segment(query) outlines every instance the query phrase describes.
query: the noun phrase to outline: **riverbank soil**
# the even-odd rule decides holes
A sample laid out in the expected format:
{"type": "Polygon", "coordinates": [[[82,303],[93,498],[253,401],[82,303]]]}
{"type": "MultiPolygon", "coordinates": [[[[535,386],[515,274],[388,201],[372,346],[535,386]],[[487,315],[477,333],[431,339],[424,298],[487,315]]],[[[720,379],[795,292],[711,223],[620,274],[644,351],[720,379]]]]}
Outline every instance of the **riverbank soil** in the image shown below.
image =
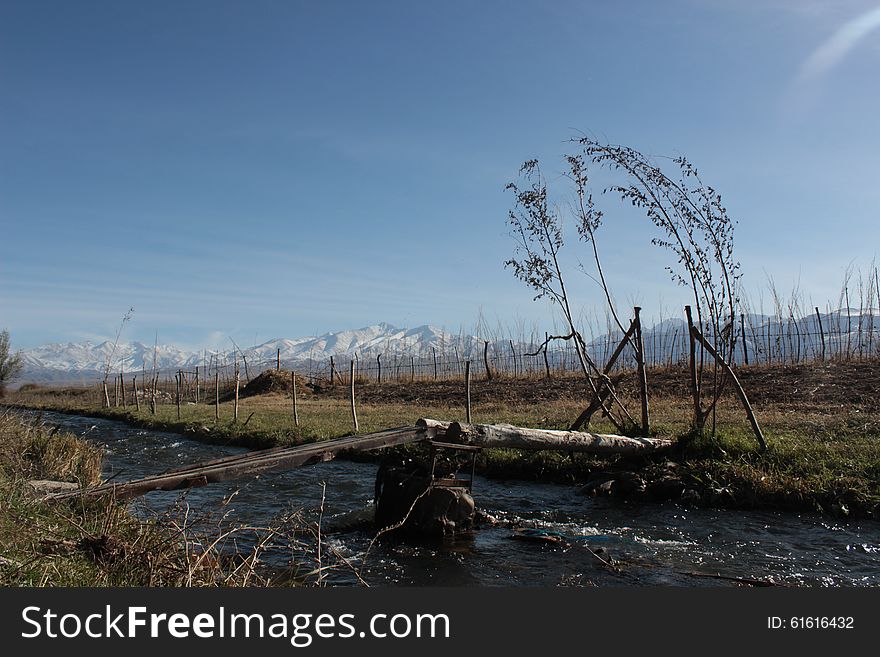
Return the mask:
{"type": "MultiPolygon", "coordinates": [[[[685,503],[734,508],[766,508],[819,511],[842,516],[880,517],[880,361],[850,361],[798,365],[740,367],[738,371],[769,444],[767,452],[759,452],[742,408],[731,391],[718,402],[715,436],[687,436],[691,407],[687,372],[680,368],[648,370],[653,435],[677,439],[672,451],[651,456],[606,458],[551,452],[524,453],[513,450],[485,450],[478,459],[478,471],[488,476],[564,482],[582,486],[585,494],[617,496],[636,501],[679,500],[685,503]]],[[[297,385],[298,426],[293,419],[289,372],[268,371],[244,385],[240,397],[238,422],[233,421],[233,400],[228,388],[222,390],[218,421],[213,403],[184,401],[179,411],[166,390],[153,414],[143,397],[138,412],[130,398],[126,407],[102,408],[99,388],[46,388],[26,386],[6,400],[12,404],[118,419],[148,428],[180,432],[202,441],[257,447],[295,444],[352,434],[349,386],[325,382],[297,385]]],[[[566,428],[585,406],[586,386],[581,378],[570,377],[475,380],[472,384],[473,421],[553,429],[566,428]]],[[[357,381],[356,396],[360,434],[414,423],[419,417],[465,421],[464,382],[426,380],[401,382],[357,381]]],[[[632,373],[616,376],[620,396],[636,416],[638,412],[636,376],[632,373]]],[[[590,430],[612,433],[613,426],[597,417],[590,430]]]]}

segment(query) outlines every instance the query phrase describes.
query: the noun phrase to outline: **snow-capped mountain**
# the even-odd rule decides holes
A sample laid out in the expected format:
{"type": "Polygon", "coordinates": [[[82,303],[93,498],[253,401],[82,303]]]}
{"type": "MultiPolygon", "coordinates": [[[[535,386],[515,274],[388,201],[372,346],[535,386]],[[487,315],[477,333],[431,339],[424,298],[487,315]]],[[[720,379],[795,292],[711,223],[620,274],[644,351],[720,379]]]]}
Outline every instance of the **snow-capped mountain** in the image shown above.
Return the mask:
{"type": "Polygon", "coordinates": [[[432,349],[442,353],[450,352],[469,353],[478,344],[482,348],[482,339],[467,335],[453,335],[433,326],[424,325],[411,329],[399,328],[385,322],[372,326],[294,339],[278,338],[250,348],[230,343],[229,349],[189,351],[170,345],[149,345],[139,342],[121,342],[115,346],[109,341],[96,344],[89,342],[48,344],[22,352],[25,367],[19,382],[53,382],[66,381],[89,382],[101,378],[108,365],[111,372],[138,372],[145,370],[193,369],[198,365],[228,364],[243,356],[253,366],[274,362],[279,353],[283,364],[311,361],[326,361],[330,356],[369,357],[381,353],[386,356],[432,354],[432,349]]]}
{"type": "MultiPolygon", "coordinates": [[[[101,379],[109,361],[111,373],[149,371],[160,370],[231,367],[234,362],[242,363],[250,375],[274,364],[279,356],[284,367],[308,367],[309,373],[327,370],[330,357],[336,357],[337,370],[344,367],[348,359],[358,357],[363,372],[367,359],[374,365],[379,354],[386,367],[420,366],[420,371],[433,371],[439,358],[442,367],[459,369],[463,360],[483,361],[484,339],[464,333],[453,334],[429,325],[408,329],[382,323],[371,326],[294,339],[278,338],[250,348],[230,343],[228,349],[189,351],[170,345],[155,346],[136,342],[118,344],[115,349],[111,342],[50,344],[23,352],[25,368],[18,382],[89,384],[101,379]]],[[[795,362],[823,356],[880,354],[880,309],[863,312],[836,310],[802,317],[745,315],[735,328],[739,337],[732,358],[736,363],[795,362]]],[[[648,365],[661,365],[684,361],[688,353],[688,333],[683,319],[673,317],[642,331],[648,365]]],[[[543,366],[543,355],[538,355],[537,338],[510,341],[507,337],[493,336],[485,353],[495,369],[512,370],[543,366]]],[[[587,337],[587,351],[596,363],[605,363],[623,335],[617,331],[587,337]]],[[[550,367],[573,367],[572,343],[558,341],[550,345],[547,361],[550,367]]],[[[619,362],[626,366],[632,366],[633,350],[627,346],[619,362]]]]}

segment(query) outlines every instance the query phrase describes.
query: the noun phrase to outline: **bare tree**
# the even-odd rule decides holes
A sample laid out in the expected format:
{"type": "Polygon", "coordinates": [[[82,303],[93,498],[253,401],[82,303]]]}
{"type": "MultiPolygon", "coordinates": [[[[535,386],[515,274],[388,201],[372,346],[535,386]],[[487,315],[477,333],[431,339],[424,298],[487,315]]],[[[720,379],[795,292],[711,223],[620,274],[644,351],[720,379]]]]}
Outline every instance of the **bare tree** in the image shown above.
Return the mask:
{"type": "Polygon", "coordinates": [[[0,332],[0,398],[5,397],[6,388],[7,384],[20,374],[23,366],[21,352],[10,353],[10,338],[8,330],[5,329],[0,332]]]}

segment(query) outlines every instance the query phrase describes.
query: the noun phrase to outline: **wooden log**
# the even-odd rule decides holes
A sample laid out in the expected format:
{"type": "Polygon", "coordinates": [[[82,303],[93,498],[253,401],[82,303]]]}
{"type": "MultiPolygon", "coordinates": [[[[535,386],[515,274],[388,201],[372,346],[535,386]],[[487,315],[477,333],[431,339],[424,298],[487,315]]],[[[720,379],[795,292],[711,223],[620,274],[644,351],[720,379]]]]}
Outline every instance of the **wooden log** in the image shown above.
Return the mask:
{"type": "Polygon", "coordinates": [[[401,427],[368,434],[335,439],[291,447],[273,448],[225,457],[166,472],[162,474],[125,482],[113,482],[73,492],[48,496],[47,501],[57,501],[82,497],[91,499],[110,494],[117,499],[130,499],[155,490],[177,490],[258,475],[262,473],[282,471],[305,465],[319,463],[331,460],[340,452],[370,450],[422,441],[431,437],[431,430],[417,427],[401,427]]]}
{"type": "Polygon", "coordinates": [[[674,441],[667,439],[623,436],[611,434],[523,428],[505,424],[494,425],[464,424],[452,422],[446,430],[445,439],[450,442],[489,448],[511,448],[534,451],[539,450],[553,450],[599,454],[626,454],[655,451],[671,447],[674,441]]]}

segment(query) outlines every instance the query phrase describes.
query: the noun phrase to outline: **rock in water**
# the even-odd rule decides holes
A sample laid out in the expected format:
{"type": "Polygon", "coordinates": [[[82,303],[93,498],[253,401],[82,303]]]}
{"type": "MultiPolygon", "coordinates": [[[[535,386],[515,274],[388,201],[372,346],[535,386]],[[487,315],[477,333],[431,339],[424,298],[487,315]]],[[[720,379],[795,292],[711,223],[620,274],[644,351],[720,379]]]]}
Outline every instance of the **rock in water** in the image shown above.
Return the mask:
{"type": "Polygon", "coordinates": [[[434,486],[430,475],[425,473],[419,468],[391,467],[378,470],[376,489],[376,525],[381,529],[392,527],[406,532],[431,536],[445,536],[469,530],[473,527],[475,512],[474,500],[465,487],[446,487],[434,486]]]}

